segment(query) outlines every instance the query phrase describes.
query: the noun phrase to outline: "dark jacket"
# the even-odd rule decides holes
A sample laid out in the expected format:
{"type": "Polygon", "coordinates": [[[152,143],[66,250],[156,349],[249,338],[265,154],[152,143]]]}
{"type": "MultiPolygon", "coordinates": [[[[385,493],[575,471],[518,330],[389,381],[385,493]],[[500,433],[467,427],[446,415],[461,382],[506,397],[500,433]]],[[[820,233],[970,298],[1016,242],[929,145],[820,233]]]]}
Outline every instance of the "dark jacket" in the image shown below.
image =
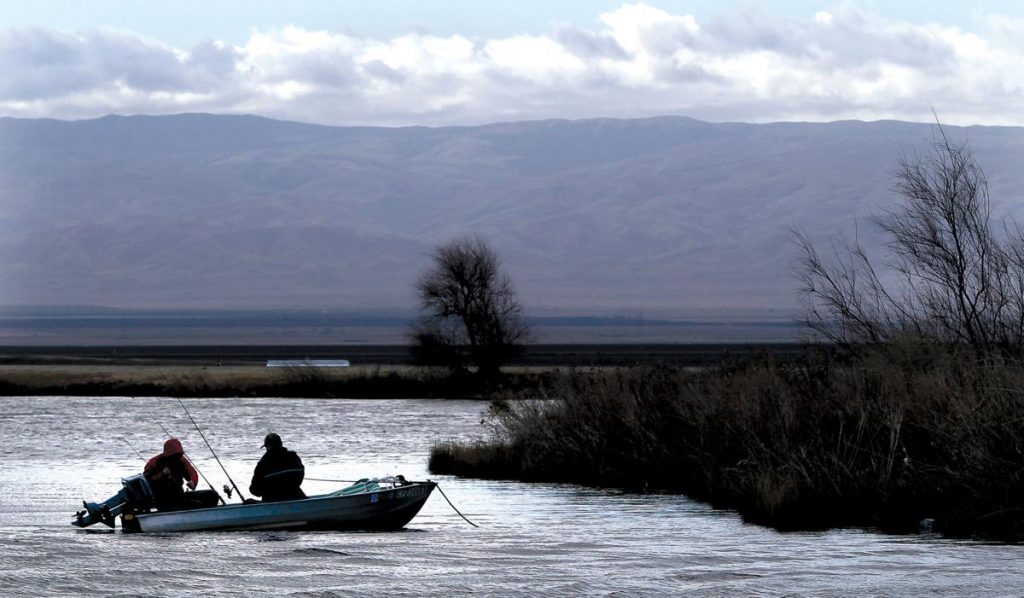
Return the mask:
{"type": "Polygon", "coordinates": [[[264,502],[291,500],[306,498],[300,487],[304,477],[304,467],[298,455],[284,447],[269,447],[256,466],[249,490],[251,494],[262,497],[264,502]]]}

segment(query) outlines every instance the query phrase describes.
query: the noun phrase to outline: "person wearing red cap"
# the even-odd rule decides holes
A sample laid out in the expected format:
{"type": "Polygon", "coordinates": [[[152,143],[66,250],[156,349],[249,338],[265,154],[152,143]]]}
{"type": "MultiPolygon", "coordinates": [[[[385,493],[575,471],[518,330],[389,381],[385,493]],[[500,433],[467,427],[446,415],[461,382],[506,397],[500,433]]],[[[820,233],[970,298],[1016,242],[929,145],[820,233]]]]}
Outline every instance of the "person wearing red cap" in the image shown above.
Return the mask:
{"type": "Polygon", "coordinates": [[[185,494],[182,488],[183,482],[187,484],[189,490],[193,490],[197,487],[199,477],[196,470],[185,456],[181,442],[176,438],[170,438],[164,443],[163,452],[151,458],[145,465],[144,474],[154,494],[157,509],[162,511],[179,510],[187,507],[185,494]]]}

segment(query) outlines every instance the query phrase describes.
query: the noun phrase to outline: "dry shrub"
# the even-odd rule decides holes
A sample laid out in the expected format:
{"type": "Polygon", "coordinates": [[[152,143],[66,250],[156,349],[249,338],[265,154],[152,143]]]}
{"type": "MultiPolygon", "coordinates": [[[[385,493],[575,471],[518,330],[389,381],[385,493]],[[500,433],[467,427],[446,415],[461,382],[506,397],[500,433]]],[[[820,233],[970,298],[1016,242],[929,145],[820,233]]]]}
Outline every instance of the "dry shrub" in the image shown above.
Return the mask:
{"type": "Polygon", "coordinates": [[[450,443],[435,449],[431,467],[435,472],[683,492],[714,504],[738,509],[747,519],[785,529],[809,529],[842,526],[878,526],[891,531],[915,531],[920,521],[929,517],[944,534],[1015,538],[1024,533],[1020,507],[1024,498],[1024,369],[1013,363],[994,363],[938,354],[923,359],[918,352],[840,366],[826,358],[811,358],[797,366],[765,362],[692,373],[670,368],[641,368],[609,373],[570,373],[545,389],[549,400],[498,400],[491,407],[492,442],[462,446],[450,443]]]}

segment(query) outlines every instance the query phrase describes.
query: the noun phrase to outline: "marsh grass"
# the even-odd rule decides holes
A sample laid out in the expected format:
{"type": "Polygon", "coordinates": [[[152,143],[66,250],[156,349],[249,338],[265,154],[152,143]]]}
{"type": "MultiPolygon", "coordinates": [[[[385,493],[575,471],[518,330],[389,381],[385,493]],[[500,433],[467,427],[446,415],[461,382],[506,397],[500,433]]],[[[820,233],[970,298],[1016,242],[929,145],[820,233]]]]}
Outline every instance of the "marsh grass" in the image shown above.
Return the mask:
{"type": "Polygon", "coordinates": [[[721,507],[736,508],[747,520],[783,529],[817,529],[852,526],[876,527],[895,532],[917,531],[922,521],[934,520],[935,529],[943,534],[1019,540],[1024,534],[1024,372],[1020,364],[989,362],[912,347],[905,352],[843,365],[826,356],[811,356],[799,365],[775,363],[769,360],[696,372],[670,368],[640,368],[615,372],[569,373],[543,388],[542,399],[517,400],[514,392],[489,407],[490,440],[468,444],[441,442],[432,449],[430,467],[433,472],[483,477],[567,482],[641,490],[681,492],[721,507]]]}
{"type": "Polygon", "coordinates": [[[228,367],[122,366],[93,367],[87,366],[14,366],[0,369],[0,396],[63,395],[76,396],[272,397],[319,398],[487,398],[498,392],[522,392],[545,385],[550,375],[544,372],[518,372],[503,377],[497,381],[462,372],[453,373],[443,368],[400,366],[364,366],[349,368],[328,368],[302,367],[268,368],[257,366],[228,367]]]}

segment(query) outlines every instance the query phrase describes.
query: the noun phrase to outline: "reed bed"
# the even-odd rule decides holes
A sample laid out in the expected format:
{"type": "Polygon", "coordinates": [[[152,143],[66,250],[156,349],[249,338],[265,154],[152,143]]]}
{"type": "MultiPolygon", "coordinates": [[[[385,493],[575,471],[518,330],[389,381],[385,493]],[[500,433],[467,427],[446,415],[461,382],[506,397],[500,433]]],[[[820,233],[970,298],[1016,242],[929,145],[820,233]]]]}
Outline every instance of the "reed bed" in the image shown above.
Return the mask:
{"type": "Polygon", "coordinates": [[[499,385],[474,375],[454,374],[445,369],[413,366],[365,366],[346,368],[287,367],[269,368],[258,366],[223,367],[137,366],[58,366],[28,366],[0,368],[0,396],[66,395],[73,396],[272,397],[321,398],[489,398],[496,392],[520,392],[545,385],[551,376],[547,369],[518,372],[503,378],[499,385]]]}
{"type": "Polygon", "coordinates": [[[828,357],[810,357],[798,365],[763,361],[696,372],[671,367],[563,374],[531,398],[512,392],[490,406],[490,438],[472,443],[443,442],[433,447],[429,468],[437,473],[534,481],[557,481],[649,491],[681,492],[714,505],[738,510],[746,520],[788,530],[856,526],[911,533],[924,527],[949,536],[1020,540],[1024,530],[1024,367],[1015,363],[981,361],[962,355],[911,353],[871,357],[852,363],[839,363],[828,357]]]}

